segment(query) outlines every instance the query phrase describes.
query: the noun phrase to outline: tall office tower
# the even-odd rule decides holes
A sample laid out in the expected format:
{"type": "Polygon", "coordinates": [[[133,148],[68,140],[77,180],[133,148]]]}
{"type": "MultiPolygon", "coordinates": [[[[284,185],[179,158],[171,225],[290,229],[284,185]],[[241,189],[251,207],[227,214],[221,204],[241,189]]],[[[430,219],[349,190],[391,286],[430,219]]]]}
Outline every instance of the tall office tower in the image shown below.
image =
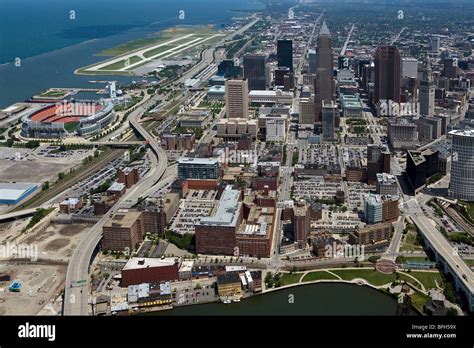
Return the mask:
{"type": "Polygon", "coordinates": [[[333,60],[332,39],[328,28],[325,21],[324,23],[323,21],[317,41],[316,63],[317,71],[316,69],[315,92],[315,118],[316,122],[320,122],[321,118],[322,104],[324,100],[333,100],[335,91],[335,88],[333,76],[333,60]]]}
{"type": "Polygon", "coordinates": [[[266,56],[262,55],[249,54],[244,56],[243,61],[244,72],[244,76],[248,81],[248,85],[249,91],[256,90],[266,90],[267,85],[266,72],[266,56]]]}
{"type": "Polygon", "coordinates": [[[431,39],[431,53],[435,54],[439,54],[440,50],[440,38],[436,36],[433,36],[431,39]]]}
{"type": "Polygon", "coordinates": [[[452,136],[452,151],[451,174],[449,192],[452,197],[470,202],[474,201],[474,129],[465,129],[463,130],[454,130],[448,133],[452,136]]]}
{"type": "Polygon", "coordinates": [[[315,122],[314,113],[314,101],[313,97],[309,97],[311,98],[300,98],[299,107],[299,124],[305,125],[309,125],[313,126],[315,122]]]}
{"type": "Polygon", "coordinates": [[[335,138],[335,122],[337,107],[333,100],[323,100],[322,113],[322,133],[324,141],[333,141],[335,138]]]}
{"type": "Polygon", "coordinates": [[[226,78],[235,78],[240,75],[240,68],[237,64],[236,66],[235,63],[232,59],[225,59],[219,63],[217,75],[222,76],[226,78]]]}
{"type": "Polygon", "coordinates": [[[289,68],[287,67],[279,67],[274,70],[274,85],[277,86],[281,87],[284,86],[285,76],[287,76],[291,73],[289,68]]]}
{"type": "Polygon", "coordinates": [[[446,58],[448,59],[444,59],[443,64],[444,67],[443,72],[444,76],[448,78],[456,78],[458,75],[458,67],[457,62],[458,62],[457,58],[446,58]]]}
{"type": "Polygon", "coordinates": [[[397,103],[401,101],[401,59],[398,47],[394,46],[379,46],[376,51],[374,58],[375,64],[375,102],[382,100],[391,100],[397,103]]]}
{"type": "Polygon", "coordinates": [[[309,68],[308,72],[312,74],[316,73],[316,50],[314,49],[309,49],[308,52],[308,60],[309,68]]]}
{"type": "Polygon", "coordinates": [[[386,173],[390,174],[391,158],[390,152],[386,146],[374,144],[368,144],[367,147],[367,180],[369,184],[376,184],[377,178],[377,173],[386,173]]]}
{"type": "Polygon", "coordinates": [[[248,81],[245,79],[241,80],[226,80],[225,86],[226,90],[226,112],[227,118],[248,118],[249,112],[248,85],[248,81]]]}
{"type": "Polygon", "coordinates": [[[434,115],[435,101],[435,83],[432,77],[431,70],[429,63],[427,63],[422,66],[421,73],[422,74],[420,84],[419,91],[420,113],[423,116],[428,116],[430,117],[434,115]]]}
{"type": "Polygon", "coordinates": [[[292,40],[278,40],[277,43],[277,53],[278,67],[288,67],[292,73],[293,71],[293,57],[292,40]]]}
{"type": "Polygon", "coordinates": [[[310,215],[310,210],[308,206],[304,200],[303,201],[299,201],[295,203],[294,208],[294,239],[300,249],[306,246],[307,241],[310,231],[311,220],[310,215]]]}

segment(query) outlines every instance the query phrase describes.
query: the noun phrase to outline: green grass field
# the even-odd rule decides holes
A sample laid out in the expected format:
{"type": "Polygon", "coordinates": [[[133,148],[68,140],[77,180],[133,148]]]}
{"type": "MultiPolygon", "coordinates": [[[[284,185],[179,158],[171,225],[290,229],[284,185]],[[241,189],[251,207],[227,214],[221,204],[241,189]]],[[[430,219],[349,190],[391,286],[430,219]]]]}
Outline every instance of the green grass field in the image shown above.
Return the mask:
{"type": "Polygon", "coordinates": [[[417,279],[423,284],[426,289],[435,288],[436,288],[436,285],[435,280],[439,286],[442,284],[442,280],[441,276],[439,272],[429,272],[415,271],[411,271],[409,274],[417,279]]]}
{"type": "Polygon", "coordinates": [[[361,278],[367,280],[371,284],[376,286],[380,286],[389,283],[393,282],[396,278],[395,274],[386,274],[376,271],[372,269],[351,269],[349,270],[330,270],[335,274],[339,276],[344,280],[352,280],[356,278],[361,278]]]}
{"type": "Polygon", "coordinates": [[[41,97],[45,97],[60,98],[65,96],[68,92],[59,90],[49,90],[40,94],[41,97]]]}
{"type": "Polygon", "coordinates": [[[424,311],[424,307],[428,301],[429,299],[430,298],[426,295],[417,291],[411,296],[411,302],[412,306],[419,310],[422,314],[424,311]]]}
{"type": "Polygon", "coordinates": [[[474,259],[463,259],[465,263],[469,266],[474,266],[474,259]]]}
{"type": "Polygon", "coordinates": [[[283,286],[298,283],[302,275],[301,273],[282,273],[280,276],[280,280],[281,286],[283,286]]]}
{"type": "Polygon", "coordinates": [[[79,126],[79,122],[70,122],[72,123],[68,123],[64,125],[65,128],[67,132],[71,133],[75,131],[76,131],[77,127],[79,126]]]}
{"type": "Polygon", "coordinates": [[[124,44],[119,45],[103,51],[96,54],[99,56],[111,56],[113,57],[131,52],[142,49],[148,46],[153,46],[171,39],[175,38],[179,35],[195,34],[196,35],[208,35],[216,33],[211,27],[207,26],[197,26],[195,27],[177,27],[169,28],[165,30],[155,34],[150,37],[133,40],[124,44]]]}
{"type": "Polygon", "coordinates": [[[118,70],[123,68],[129,65],[131,65],[141,61],[142,60],[140,57],[136,56],[131,56],[133,57],[130,57],[127,65],[125,59],[109,65],[103,67],[97,70],[118,70]]]}
{"type": "MultiPolygon", "coordinates": [[[[176,45],[165,45],[154,49],[150,51],[145,52],[144,55],[147,58],[152,57],[163,52],[168,50],[174,47],[176,47],[176,45]]],[[[183,43],[185,42],[183,39],[183,43]]],[[[181,42],[180,40],[179,42],[181,42]]]]}
{"type": "Polygon", "coordinates": [[[319,280],[327,280],[325,279],[332,280],[337,280],[338,278],[333,275],[332,274],[325,271],[314,271],[316,272],[312,272],[308,273],[303,277],[302,282],[307,282],[319,280]]]}

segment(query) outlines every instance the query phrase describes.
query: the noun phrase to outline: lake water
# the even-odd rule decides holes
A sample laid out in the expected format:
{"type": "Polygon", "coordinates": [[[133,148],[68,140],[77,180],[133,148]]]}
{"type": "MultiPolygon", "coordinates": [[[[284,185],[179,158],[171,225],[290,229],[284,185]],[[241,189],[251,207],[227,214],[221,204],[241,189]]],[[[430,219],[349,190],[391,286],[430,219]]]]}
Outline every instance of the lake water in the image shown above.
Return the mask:
{"type": "Polygon", "coordinates": [[[91,80],[116,80],[120,83],[132,82],[133,78],[112,76],[80,76],[73,73],[76,69],[105,59],[94,54],[101,51],[137,38],[142,38],[174,25],[183,25],[214,24],[217,28],[229,23],[232,17],[244,15],[232,9],[262,9],[264,5],[255,0],[76,0],[0,0],[0,21],[0,108],[24,100],[41,91],[50,87],[70,87],[97,88],[102,86],[87,83],[91,80]],[[185,10],[185,19],[179,20],[178,14],[180,10],[185,10]],[[14,63],[16,58],[20,59],[21,65],[17,68],[14,63]]]}

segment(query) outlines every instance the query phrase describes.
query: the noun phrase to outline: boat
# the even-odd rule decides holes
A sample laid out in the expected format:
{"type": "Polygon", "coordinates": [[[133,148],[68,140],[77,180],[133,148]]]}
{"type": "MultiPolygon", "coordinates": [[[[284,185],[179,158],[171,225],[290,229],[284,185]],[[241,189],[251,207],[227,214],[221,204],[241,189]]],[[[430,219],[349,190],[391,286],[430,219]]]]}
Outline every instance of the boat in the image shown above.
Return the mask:
{"type": "Polygon", "coordinates": [[[234,299],[233,302],[240,302],[240,299],[238,298],[236,299],[234,299]]]}

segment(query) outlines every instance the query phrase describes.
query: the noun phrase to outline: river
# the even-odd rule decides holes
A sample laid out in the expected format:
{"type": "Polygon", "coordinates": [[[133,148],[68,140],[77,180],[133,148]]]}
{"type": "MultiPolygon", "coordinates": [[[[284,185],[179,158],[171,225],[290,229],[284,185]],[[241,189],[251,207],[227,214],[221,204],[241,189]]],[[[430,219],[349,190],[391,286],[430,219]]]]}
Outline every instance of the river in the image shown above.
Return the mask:
{"type": "MultiPolygon", "coordinates": [[[[197,315],[201,316],[210,315],[214,316],[225,315],[266,315],[270,316],[289,315],[320,315],[324,316],[333,315],[383,315],[392,316],[397,314],[397,301],[388,295],[369,287],[343,283],[318,283],[287,288],[245,299],[240,302],[231,304],[213,303],[180,307],[164,311],[149,314],[154,315],[197,315]]],[[[417,314],[412,310],[410,314],[415,315],[417,314]]]]}

